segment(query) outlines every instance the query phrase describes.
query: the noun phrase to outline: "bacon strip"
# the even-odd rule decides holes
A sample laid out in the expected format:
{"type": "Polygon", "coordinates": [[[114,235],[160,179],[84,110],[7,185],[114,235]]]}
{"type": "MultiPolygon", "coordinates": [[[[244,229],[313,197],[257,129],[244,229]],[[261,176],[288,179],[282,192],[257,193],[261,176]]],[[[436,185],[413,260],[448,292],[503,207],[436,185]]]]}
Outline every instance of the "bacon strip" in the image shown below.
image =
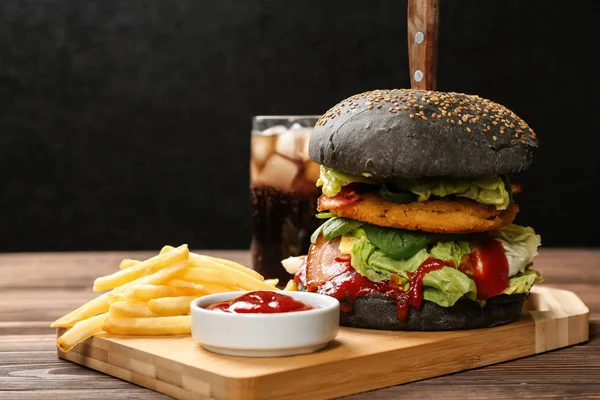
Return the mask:
{"type": "Polygon", "coordinates": [[[360,200],[361,196],[355,191],[344,187],[336,196],[332,197],[328,197],[324,195],[320,196],[317,203],[317,210],[319,211],[332,210],[337,208],[346,206],[354,203],[360,200]]]}
{"type": "Polygon", "coordinates": [[[337,260],[342,256],[339,250],[340,237],[328,241],[320,234],[315,244],[311,244],[308,254],[306,272],[306,279],[309,290],[325,283],[346,270],[346,264],[350,260],[337,260]]]}

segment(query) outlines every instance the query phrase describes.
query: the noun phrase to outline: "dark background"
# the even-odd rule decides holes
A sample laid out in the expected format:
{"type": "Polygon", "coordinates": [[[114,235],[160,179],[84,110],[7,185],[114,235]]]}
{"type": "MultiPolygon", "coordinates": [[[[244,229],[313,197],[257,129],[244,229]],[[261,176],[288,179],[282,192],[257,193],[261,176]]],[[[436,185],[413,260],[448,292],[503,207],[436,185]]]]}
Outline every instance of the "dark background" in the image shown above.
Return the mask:
{"type": "MultiPolygon", "coordinates": [[[[193,248],[248,248],[250,237],[248,193],[248,162],[250,119],[253,114],[321,114],[344,97],[375,88],[409,87],[406,27],[406,1],[305,1],[89,0],[3,0],[0,4],[0,251],[135,249],[159,249],[162,245],[187,243],[193,248]]],[[[537,133],[542,145],[533,166],[522,178],[524,192],[518,196],[521,207],[516,223],[535,226],[546,246],[599,246],[597,196],[600,133],[594,122],[599,112],[597,66],[599,5],[595,2],[441,0],[438,90],[474,93],[506,105],[522,117],[537,133]]]]}

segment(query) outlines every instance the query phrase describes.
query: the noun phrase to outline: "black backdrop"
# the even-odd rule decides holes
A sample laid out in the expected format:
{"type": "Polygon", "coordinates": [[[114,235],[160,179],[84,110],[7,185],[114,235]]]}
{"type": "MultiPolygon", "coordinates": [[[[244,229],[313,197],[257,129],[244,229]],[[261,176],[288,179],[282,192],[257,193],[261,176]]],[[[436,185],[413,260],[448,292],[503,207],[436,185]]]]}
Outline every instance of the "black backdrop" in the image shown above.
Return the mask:
{"type": "MultiPolygon", "coordinates": [[[[254,114],[321,114],[343,97],[374,88],[409,87],[406,27],[406,1],[239,0],[215,1],[183,0],[3,0],[0,4],[0,251],[119,249],[157,249],[164,244],[188,243],[192,248],[245,248],[249,245],[248,164],[250,117],[254,114]]],[[[597,201],[599,131],[595,123],[598,112],[597,43],[598,3],[507,0],[481,1],[440,0],[440,39],[438,89],[479,94],[508,106],[532,125],[542,144],[532,168],[522,179],[525,192],[518,196],[522,208],[516,222],[536,227],[546,246],[599,246],[597,201]]]]}

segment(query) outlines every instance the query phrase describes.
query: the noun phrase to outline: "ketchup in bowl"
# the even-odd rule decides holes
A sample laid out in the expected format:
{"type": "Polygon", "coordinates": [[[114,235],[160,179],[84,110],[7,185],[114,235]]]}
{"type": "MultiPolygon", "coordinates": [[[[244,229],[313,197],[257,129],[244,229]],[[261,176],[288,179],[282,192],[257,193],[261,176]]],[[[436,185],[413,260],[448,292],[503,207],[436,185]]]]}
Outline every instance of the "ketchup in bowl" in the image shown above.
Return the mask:
{"type": "Polygon", "coordinates": [[[281,313],[310,310],[316,307],[302,301],[297,300],[290,296],[273,291],[253,291],[237,297],[231,300],[215,303],[206,307],[207,310],[229,313],[246,313],[264,314],[271,313],[281,313]]]}

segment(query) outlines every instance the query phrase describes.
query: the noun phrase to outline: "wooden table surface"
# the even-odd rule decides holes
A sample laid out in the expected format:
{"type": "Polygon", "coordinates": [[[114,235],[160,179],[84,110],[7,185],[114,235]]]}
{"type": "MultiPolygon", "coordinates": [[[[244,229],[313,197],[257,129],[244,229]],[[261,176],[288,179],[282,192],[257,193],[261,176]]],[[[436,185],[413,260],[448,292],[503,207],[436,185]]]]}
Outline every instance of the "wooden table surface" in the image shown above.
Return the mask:
{"type": "MultiPolygon", "coordinates": [[[[54,331],[49,326],[50,322],[98,295],[90,290],[95,277],[115,272],[122,258],[144,259],[155,254],[150,252],[79,252],[75,253],[17,253],[0,254],[0,399],[168,399],[166,396],[60,359],[56,356],[54,331]]],[[[361,394],[348,397],[359,399],[413,398],[428,399],[452,398],[469,399],[520,398],[600,398],[600,249],[560,249],[542,248],[534,266],[547,278],[542,284],[574,291],[590,308],[590,339],[587,343],[504,363],[361,394]]],[[[250,257],[248,251],[195,251],[200,253],[227,258],[249,266],[250,257]]]]}

